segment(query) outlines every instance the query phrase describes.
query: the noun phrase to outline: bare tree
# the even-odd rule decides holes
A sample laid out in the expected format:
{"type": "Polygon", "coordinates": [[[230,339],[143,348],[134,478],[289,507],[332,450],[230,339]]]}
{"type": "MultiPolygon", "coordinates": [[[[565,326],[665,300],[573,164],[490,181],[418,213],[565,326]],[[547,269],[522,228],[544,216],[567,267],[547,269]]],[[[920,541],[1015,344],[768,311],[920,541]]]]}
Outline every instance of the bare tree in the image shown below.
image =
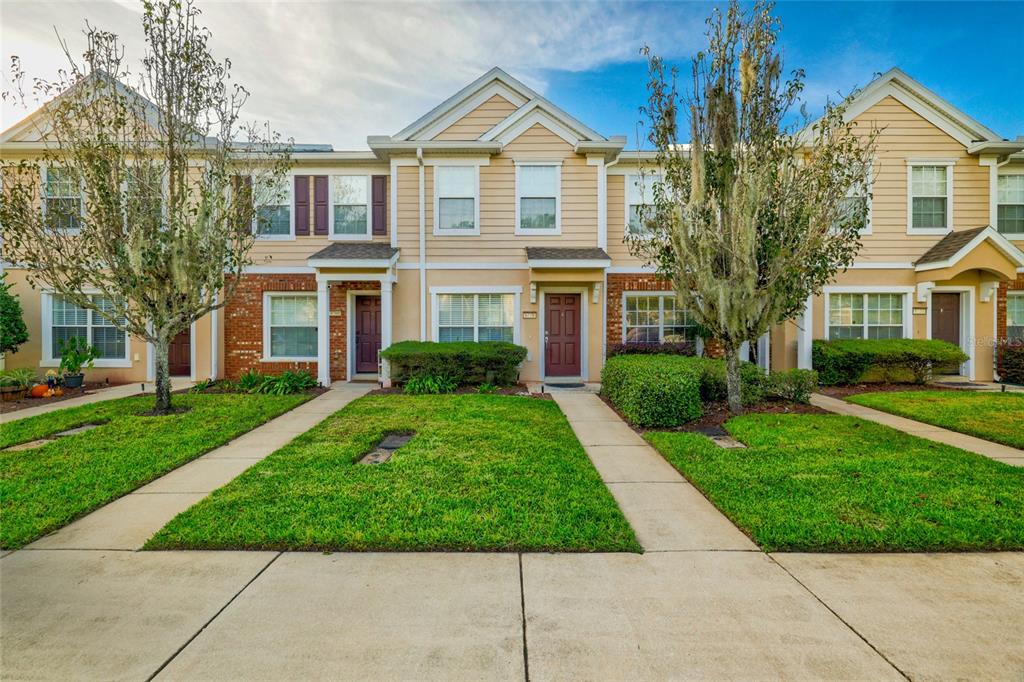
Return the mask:
{"type": "MultiPolygon", "coordinates": [[[[290,146],[265,126],[241,123],[240,112],[249,92],[231,81],[229,60],[217,61],[209,50],[210,31],[198,24],[200,13],[190,0],[144,1],[142,25],[147,49],[137,76],[129,71],[118,36],[86,25],[87,48],[79,63],[60,40],[69,64],[53,81],[36,79],[32,87],[36,100],[47,102],[35,120],[37,132],[47,143],[40,157],[2,164],[4,191],[0,204],[6,259],[26,268],[31,285],[47,288],[77,306],[91,310],[118,329],[151,342],[155,354],[157,415],[171,411],[168,351],[172,338],[231,297],[263,216],[257,214],[255,206],[280,203],[281,183],[290,165],[290,146]],[[45,182],[40,180],[40,164],[47,169],[45,182]]],[[[25,103],[24,73],[19,59],[12,59],[13,89],[3,95],[25,103]]]]}
{"type": "Polygon", "coordinates": [[[739,351],[742,343],[758,338],[772,326],[796,316],[809,296],[818,293],[839,269],[851,264],[859,248],[859,235],[866,222],[875,131],[859,131],[842,117],[849,99],[826,105],[823,116],[811,126],[804,108],[794,111],[803,87],[803,71],[797,70],[784,82],[782,62],[776,43],[780,25],[769,2],[760,1],[746,12],[734,0],[724,13],[716,9],[707,22],[708,47],[692,60],[692,91],[684,97],[677,88],[677,72],[649,52],[649,100],[644,112],[650,120],[649,139],[656,148],[661,177],[653,183],[654,204],[645,218],[646,229],[626,235],[632,251],[656,266],[660,274],[673,282],[680,303],[691,311],[697,323],[720,342],[726,355],[729,408],[736,413],[742,410],[739,351]],[[680,115],[688,114],[690,143],[680,140],[680,115]]]}

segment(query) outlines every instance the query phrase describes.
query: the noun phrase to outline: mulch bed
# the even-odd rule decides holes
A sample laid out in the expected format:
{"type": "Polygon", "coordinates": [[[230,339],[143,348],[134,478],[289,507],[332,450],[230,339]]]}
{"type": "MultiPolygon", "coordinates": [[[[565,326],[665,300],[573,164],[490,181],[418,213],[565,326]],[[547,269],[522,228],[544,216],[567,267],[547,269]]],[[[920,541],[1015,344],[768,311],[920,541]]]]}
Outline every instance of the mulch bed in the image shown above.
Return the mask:
{"type": "Polygon", "coordinates": [[[956,391],[965,389],[931,383],[922,385],[910,383],[864,383],[847,386],[822,386],[817,389],[820,394],[841,399],[853,395],[876,392],[899,392],[903,391],[940,390],[956,391]]]}
{"type": "MultiPolygon", "coordinates": [[[[172,394],[186,394],[190,393],[211,394],[247,394],[248,391],[239,390],[238,388],[225,382],[218,382],[201,391],[194,391],[190,388],[180,389],[173,391],[172,394]]],[[[318,396],[326,392],[331,389],[318,386],[313,388],[299,392],[306,395],[318,396]]],[[[154,395],[150,392],[148,395],[154,395]]]]}
{"type": "Polygon", "coordinates": [[[97,390],[122,385],[128,382],[113,383],[97,382],[86,382],[82,387],[70,389],[65,388],[62,396],[54,396],[47,398],[33,398],[27,397],[13,401],[0,401],[0,414],[12,413],[20,410],[75,398],[93,393],[97,390]]]}
{"type": "MultiPolygon", "coordinates": [[[[491,395],[512,395],[535,398],[545,400],[552,400],[551,394],[545,393],[531,393],[525,384],[518,384],[510,386],[497,388],[490,392],[491,395]]],[[[370,395],[404,394],[403,388],[399,386],[393,386],[389,388],[378,388],[368,393],[370,395]]],[[[481,394],[477,387],[469,386],[464,386],[456,389],[452,394],[481,394]]]]}

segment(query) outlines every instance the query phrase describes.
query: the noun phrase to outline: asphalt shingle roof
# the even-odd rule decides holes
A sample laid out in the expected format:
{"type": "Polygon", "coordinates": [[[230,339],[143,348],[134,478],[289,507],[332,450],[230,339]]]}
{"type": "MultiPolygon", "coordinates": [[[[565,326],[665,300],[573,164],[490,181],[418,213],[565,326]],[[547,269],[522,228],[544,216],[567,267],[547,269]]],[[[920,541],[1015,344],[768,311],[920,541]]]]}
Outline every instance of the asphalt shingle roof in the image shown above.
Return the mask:
{"type": "Polygon", "coordinates": [[[527,259],[530,260],[610,260],[609,255],[601,248],[538,247],[537,247],[526,247],[527,259]]]}
{"type": "Polygon", "coordinates": [[[400,250],[385,243],[375,242],[337,242],[330,245],[310,256],[309,259],[364,260],[383,260],[392,258],[400,250]]]}
{"type": "Polygon", "coordinates": [[[915,265],[919,265],[948,260],[988,227],[984,226],[967,230],[950,232],[941,239],[916,261],[915,265]]]}

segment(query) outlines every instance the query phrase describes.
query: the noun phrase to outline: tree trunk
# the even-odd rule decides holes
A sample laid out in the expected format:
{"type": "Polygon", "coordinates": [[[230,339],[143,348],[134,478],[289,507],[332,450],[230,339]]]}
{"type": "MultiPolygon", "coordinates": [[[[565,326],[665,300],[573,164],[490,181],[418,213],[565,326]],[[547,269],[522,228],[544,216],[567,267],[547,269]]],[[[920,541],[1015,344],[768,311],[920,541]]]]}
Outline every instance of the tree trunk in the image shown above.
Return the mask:
{"type": "Polygon", "coordinates": [[[731,347],[725,349],[726,359],[726,377],[728,404],[730,411],[734,414],[741,414],[743,410],[742,401],[739,350],[738,348],[731,347]]]}
{"type": "Polygon", "coordinates": [[[169,374],[169,341],[162,339],[152,345],[155,356],[155,384],[156,401],[154,409],[154,414],[160,415],[169,413],[171,409],[171,380],[169,374]]]}

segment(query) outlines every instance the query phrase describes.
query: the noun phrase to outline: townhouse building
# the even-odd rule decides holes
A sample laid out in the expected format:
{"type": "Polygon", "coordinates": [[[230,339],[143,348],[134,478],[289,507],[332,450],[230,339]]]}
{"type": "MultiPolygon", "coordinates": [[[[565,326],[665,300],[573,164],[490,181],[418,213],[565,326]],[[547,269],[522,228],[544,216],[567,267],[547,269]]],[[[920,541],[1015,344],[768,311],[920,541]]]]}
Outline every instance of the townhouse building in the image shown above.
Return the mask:
{"type": "MultiPolygon", "coordinates": [[[[379,378],[378,350],[400,340],[510,340],[528,348],[522,380],[597,381],[609,347],[618,343],[697,339],[694,321],[676,302],[669,285],[629,251],[624,240],[643,205],[651,201],[654,153],[626,150],[626,137],[606,137],[496,67],[394,135],[368,137],[368,151],[335,151],[330,145],[297,145],[281,205],[257,207],[266,220],[233,299],[174,340],[171,372],[196,378],[235,377],[248,370],[308,369],[323,382],[379,378]]],[[[959,370],[970,379],[991,380],[997,375],[995,347],[1024,331],[1024,138],[1004,139],[895,68],[861,90],[847,115],[879,131],[867,225],[856,263],[807,304],[801,316],[770,331],[745,353],[765,368],[810,367],[813,338],[943,338],[961,346],[970,358],[959,370]]],[[[46,368],[59,364],[57,340],[80,334],[101,350],[92,378],[140,382],[154,375],[149,346],[49,292],[30,289],[16,263],[4,266],[24,309],[32,338],[6,364],[46,368]]],[[[57,169],[40,169],[43,200],[71,213],[82,208],[80,193],[57,169]]],[[[24,121],[0,136],[0,155],[22,158],[45,144],[24,121]]]]}

